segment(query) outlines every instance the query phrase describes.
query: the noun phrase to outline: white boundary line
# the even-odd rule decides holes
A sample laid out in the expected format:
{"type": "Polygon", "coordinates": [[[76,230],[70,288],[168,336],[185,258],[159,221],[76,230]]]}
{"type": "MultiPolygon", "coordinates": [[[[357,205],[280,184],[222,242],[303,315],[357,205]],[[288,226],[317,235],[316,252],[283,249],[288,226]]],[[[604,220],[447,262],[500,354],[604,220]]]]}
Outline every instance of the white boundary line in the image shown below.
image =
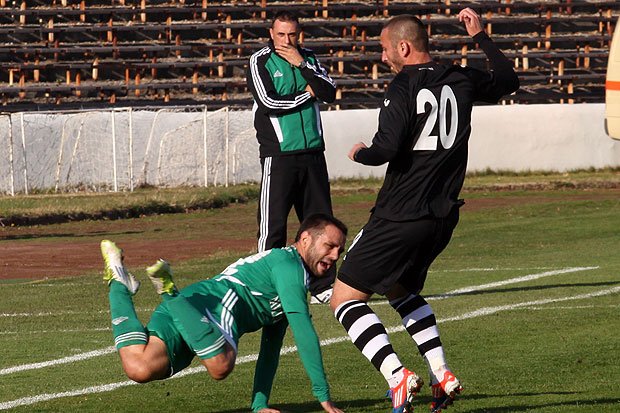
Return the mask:
{"type": "Polygon", "coordinates": [[[491,283],[457,289],[434,297],[434,299],[441,299],[456,295],[460,295],[468,293],[511,284],[535,280],[542,278],[561,274],[598,269],[601,267],[596,266],[594,267],[576,267],[550,271],[546,271],[541,273],[531,274],[524,276],[491,283]]]}
{"type": "MultiPolygon", "coordinates": [[[[560,302],[585,299],[618,293],[620,293],[620,286],[590,293],[551,299],[537,300],[501,306],[486,307],[457,316],[437,320],[438,323],[443,323],[451,321],[458,321],[492,314],[508,310],[512,310],[524,307],[560,302]]],[[[138,384],[132,381],[124,381],[57,393],[36,395],[22,398],[6,402],[0,403],[0,410],[6,410],[16,407],[35,404],[41,402],[67,397],[89,394],[108,392],[123,387],[138,384]]],[[[172,377],[177,378],[199,373],[205,372],[204,367],[195,367],[185,370],[172,377]]],[[[342,342],[349,341],[348,335],[320,341],[322,347],[342,342]]],[[[236,364],[243,364],[257,360],[259,354],[252,354],[238,359],[236,364]]],[[[292,353],[296,351],[296,346],[290,346],[282,349],[280,354],[284,355],[292,353]]],[[[390,333],[404,330],[404,326],[398,326],[387,329],[390,333]]]]}
{"type": "MultiPolygon", "coordinates": [[[[15,335],[32,335],[47,334],[70,333],[72,334],[77,333],[86,333],[106,331],[112,331],[111,327],[100,327],[102,328],[80,329],[70,329],[48,330],[33,330],[25,332],[17,331],[0,331],[0,336],[15,335]]],[[[0,371],[0,375],[2,375],[1,370],[0,371]]]]}
{"type": "MultiPolygon", "coordinates": [[[[427,301],[434,300],[443,299],[461,294],[467,293],[490,288],[539,279],[544,277],[566,273],[597,269],[600,267],[574,267],[557,270],[542,272],[509,279],[497,282],[467,287],[451,291],[438,296],[434,296],[426,297],[427,301]]],[[[20,371],[43,368],[55,365],[64,364],[99,356],[109,354],[111,346],[104,349],[96,350],[85,353],[50,361],[41,362],[0,369],[0,376],[20,371]]],[[[389,302],[383,300],[370,303],[373,305],[384,305],[389,302]]],[[[41,315],[50,315],[54,313],[38,313],[41,315]]],[[[108,311],[102,311],[99,313],[110,312],[108,311]]]]}
{"type": "MultiPolygon", "coordinates": [[[[596,266],[594,267],[574,267],[550,271],[546,271],[541,273],[529,274],[524,276],[507,279],[502,281],[461,288],[438,295],[425,296],[426,301],[440,300],[460,295],[492,288],[534,280],[550,276],[574,272],[585,271],[597,269],[601,267],[596,266]]],[[[370,304],[383,305],[390,303],[386,300],[375,301],[370,304]]]]}
{"type": "Polygon", "coordinates": [[[114,345],[106,348],[92,351],[62,358],[59,359],[42,362],[27,364],[6,368],[0,370],[0,376],[27,370],[38,369],[62,364],[75,362],[109,354],[116,351],[114,345]]]}
{"type": "MultiPolygon", "coordinates": [[[[82,315],[84,311],[72,310],[64,310],[66,311],[50,312],[26,313],[0,313],[0,318],[9,317],[22,317],[26,318],[35,317],[53,317],[67,315],[82,315]]],[[[148,312],[153,311],[154,308],[136,308],[136,312],[148,312]]],[[[109,310],[101,310],[91,314],[109,314],[109,310]]]]}
{"type": "MultiPolygon", "coordinates": [[[[563,269],[531,274],[525,276],[513,278],[498,282],[474,286],[466,287],[448,292],[437,296],[431,296],[425,297],[427,301],[441,299],[456,295],[477,291],[490,288],[512,284],[521,282],[530,281],[549,276],[581,271],[600,269],[599,265],[592,267],[571,267],[563,269]]],[[[0,313],[0,318],[5,317],[36,317],[83,314],[79,311],[62,311],[60,312],[19,313],[0,313]]],[[[487,268],[474,268],[470,269],[464,269],[459,271],[498,271],[501,269],[487,268]]],[[[153,308],[139,308],[135,311],[142,312],[153,311],[153,308]]],[[[98,314],[109,313],[109,310],[100,310],[98,314]]],[[[512,270],[520,270],[518,269],[509,269],[512,270]]]]}
{"type": "Polygon", "coordinates": [[[612,305],[592,305],[570,306],[553,306],[537,307],[539,306],[524,307],[524,309],[531,310],[539,311],[560,310],[577,310],[597,308],[620,308],[620,304],[612,305]]]}
{"type": "MultiPolygon", "coordinates": [[[[492,314],[504,311],[552,303],[584,299],[613,294],[620,292],[620,286],[590,293],[551,299],[536,300],[500,306],[486,307],[457,316],[437,320],[437,324],[452,321],[458,321],[492,314]]],[[[132,381],[124,381],[58,393],[36,395],[0,403],[0,410],[10,409],[15,407],[34,404],[55,399],[80,395],[108,392],[126,386],[138,384],[132,381]]],[[[78,361],[114,352],[114,346],[103,349],[50,361],[18,366],[0,370],[0,375],[13,373],[19,371],[42,368],[54,365],[78,361]]],[[[444,298],[457,295],[457,291],[464,290],[468,292],[488,288],[492,286],[502,285],[564,273],[599,268],[597,267],[580,267],[580,269],[573,268],[520,277],[496,283],[492,283],[453,291],[439,297],[444,298]]],[[[203,367],[194,367],[183,371],[172,378],[177,378],[206,371],[203,367]]],[[[350,340],[348,336],[342,336],[321,341],[322,347],[350,340]]],[[[243,364],[257,360],[258,354],[252,354],[238,359],[236,364],[243,364]]],[[[281,355],[289,354],[296,351],[295,345],[281,349],[281,355]]],[[[390,332],[404,331],[404,326],[397,326],[386,329],[390,332]]]]}

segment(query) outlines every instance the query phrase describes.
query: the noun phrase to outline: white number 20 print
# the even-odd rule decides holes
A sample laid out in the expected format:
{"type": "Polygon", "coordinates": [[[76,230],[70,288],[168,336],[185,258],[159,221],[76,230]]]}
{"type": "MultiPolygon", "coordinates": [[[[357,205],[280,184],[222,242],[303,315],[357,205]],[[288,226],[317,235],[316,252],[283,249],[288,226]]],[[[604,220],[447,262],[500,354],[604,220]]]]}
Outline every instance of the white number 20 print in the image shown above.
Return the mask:
{"type": "Polygon", "coordinates": [[[439,137],[442,147],[446,149],[451,148],[454,143],[458,127],[458,110],[456,97],[452,89],[448,85],[444,85],[441,91],[440,102],[429,89],[421,89],[417,95],[416,100],[417,115],[426,112],[426,104],[430,104],[431,107],[429,115],[425,123],[420,136],[412,150],[437,150],[437,136],[431,134],[438,120],[439,120],[439,137]],[[447,107],[450,106],[450,126],[447,125],[447,107]]]}

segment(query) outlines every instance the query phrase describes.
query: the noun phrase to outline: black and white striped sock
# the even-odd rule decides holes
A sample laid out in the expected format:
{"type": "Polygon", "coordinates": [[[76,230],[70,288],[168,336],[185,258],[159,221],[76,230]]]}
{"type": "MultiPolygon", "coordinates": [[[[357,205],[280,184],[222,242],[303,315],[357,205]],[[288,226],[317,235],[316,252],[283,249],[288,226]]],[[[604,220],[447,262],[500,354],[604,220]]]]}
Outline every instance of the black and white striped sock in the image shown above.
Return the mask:
{"type": "Polygon", "coordinates": [[[440,370],[446,366],[446,362],[444,353],[435,316],[431,307],[422,296],[412,294],[402,298],[390,301],[390,305],[398,312],[402,319],[403,325],[411,336],[416,344],[420,353],[426,361],[430,371],[440,370]]]}
{"type": "Polygon", "coordinates": [[[343,302],[335,311],[335,315],[337,319],[344,327],[354,344],[374,366],[377,370],[381,372],[390,385],[390,387],[395,375],[400,377],[403,374],[398,374],[403,367],[390,342],[385,327],[377,316],[365,302],[357,300],[343,302]]]}

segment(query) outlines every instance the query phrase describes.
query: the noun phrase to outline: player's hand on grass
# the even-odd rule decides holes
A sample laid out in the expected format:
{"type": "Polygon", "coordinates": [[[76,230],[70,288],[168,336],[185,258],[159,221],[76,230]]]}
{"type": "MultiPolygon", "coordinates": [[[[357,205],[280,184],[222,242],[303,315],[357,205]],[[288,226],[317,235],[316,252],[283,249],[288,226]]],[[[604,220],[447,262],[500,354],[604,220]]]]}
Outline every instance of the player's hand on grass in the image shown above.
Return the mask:
{"type": "Polygon", "coordinates": [[[259,409],[258,413],[281,413],[280,410],[269,408],[264,408],[260,410],[259,409]]]}
{"type": "Polygon", "coordinates": [[[335,406],[332,401],[327,400],[329,401],[321,402],[321,405],[326,412],[331,413],[344,413],[344,412],[335,406]]]}

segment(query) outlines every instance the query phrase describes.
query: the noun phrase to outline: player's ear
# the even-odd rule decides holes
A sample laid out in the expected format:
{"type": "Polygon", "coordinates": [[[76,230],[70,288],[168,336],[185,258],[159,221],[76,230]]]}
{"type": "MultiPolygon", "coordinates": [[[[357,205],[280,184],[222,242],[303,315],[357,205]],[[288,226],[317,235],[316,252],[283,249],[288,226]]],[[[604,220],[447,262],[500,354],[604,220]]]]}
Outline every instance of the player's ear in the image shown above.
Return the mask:
{"type": "Polygon", "coordinates": [[[300,238],[299,239],[302,244],[304,248],[306,248],[310,245],[311,241],[311,235],[308,231],[304,231],[300,234],[300,238]]]}
{"type": "Polygon", "coordinates": [[[398,50],[399,54],[403,57],[407,57],[411,52],[412,51],[411,46],[409,43],[404,40],[400,40],[398,47],[398,50]]]}

